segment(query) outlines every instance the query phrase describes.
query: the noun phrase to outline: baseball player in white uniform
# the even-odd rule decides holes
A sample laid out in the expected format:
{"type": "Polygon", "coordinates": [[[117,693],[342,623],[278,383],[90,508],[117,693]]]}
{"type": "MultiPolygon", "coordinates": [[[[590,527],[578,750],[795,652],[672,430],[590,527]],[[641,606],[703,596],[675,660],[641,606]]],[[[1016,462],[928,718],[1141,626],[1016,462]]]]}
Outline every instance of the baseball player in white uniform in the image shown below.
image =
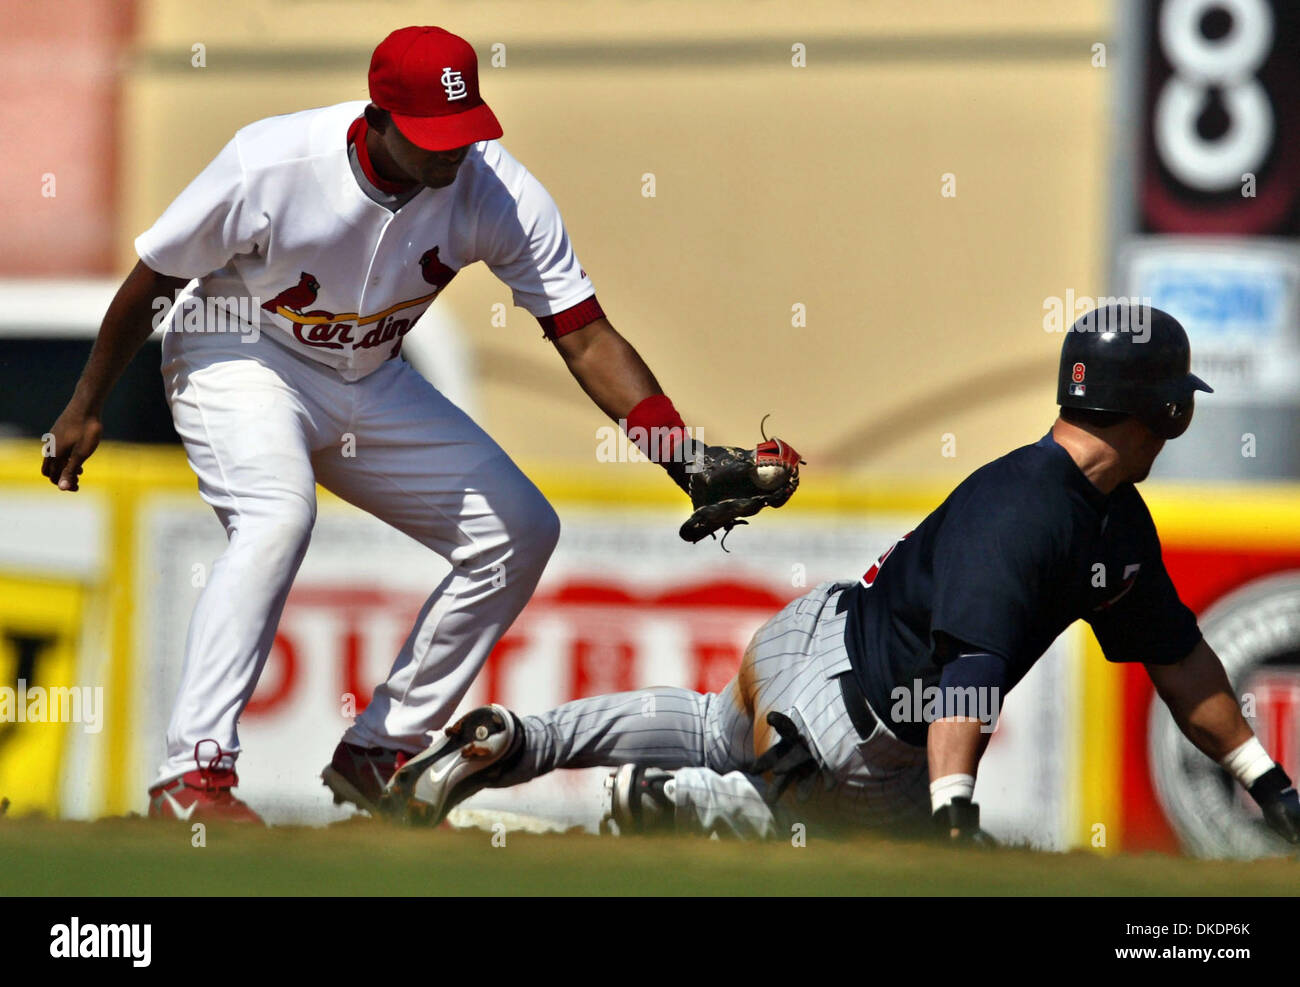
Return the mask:
{"type": "Polygon", "coordinates": [[[344,736],[322,777],[337,799],[373,811],[382,787],[406,757],[425,748],[464,695],[489,652],[528,600],[559,536],[557,514],[497,444],[401,358],[402,338],[463,266],[482,260],[512,290],[515,303],[534,315],[582,388],[609,417],[665,438],[657,456],[679,485],[689,486],[673,444],[685,426],[642,359],[606,320],[553,201],[541,184],[497,142],[502,128],[480,94],[476,55],[468,42],[437,27],[408,27],[392,33],[374,51],[368,79],[371,98],[262,120],[243,127],[135,244],[140,259],[110,305],[86,368],[65,411],[51,429],[55,444],[41,471],[62,490],[77,491],[83,464],[101,438],[100,411],[113,383],[158,322],[165,322],[162,367],[167,399],[202,495],[229,535],[190,622],[179,691],[148,808],[152,817],[258,819],[236,795],[237,722],[257,683],[313,526],[317,484],[396,527],[451,562],[451,571],[425,603],[387,678],[344,736]]]}

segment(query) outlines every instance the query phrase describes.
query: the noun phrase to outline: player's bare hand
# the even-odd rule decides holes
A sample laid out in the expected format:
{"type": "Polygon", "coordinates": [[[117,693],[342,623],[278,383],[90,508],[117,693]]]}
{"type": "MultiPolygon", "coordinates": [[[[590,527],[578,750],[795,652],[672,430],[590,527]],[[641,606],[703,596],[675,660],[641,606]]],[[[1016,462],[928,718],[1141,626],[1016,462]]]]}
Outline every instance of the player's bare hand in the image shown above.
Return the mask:
{"type": "Polygon", "coordinates": [[[61,415],[44,438],[43,451],[42,474],[60,489],[74,492],[79,489],[79,477],[82,472],[82,465],[93,453],[99,444],[102,434],[102,424],[97,416],[69,406],[61,415]]]}

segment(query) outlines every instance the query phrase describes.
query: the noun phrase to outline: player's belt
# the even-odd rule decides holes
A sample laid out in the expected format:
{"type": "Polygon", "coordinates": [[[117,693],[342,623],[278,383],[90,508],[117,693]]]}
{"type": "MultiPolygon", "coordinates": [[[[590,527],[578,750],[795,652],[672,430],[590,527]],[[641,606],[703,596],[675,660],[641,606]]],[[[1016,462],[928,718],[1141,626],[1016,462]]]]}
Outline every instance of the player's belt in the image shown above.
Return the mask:
{"type": "Polygon", "coordinates": [[[847,671],[839,676],[843,699],[851,722],[862,740],[868,740],[876,729],[878,719],[870,707],[853,671],[847,671]]]}

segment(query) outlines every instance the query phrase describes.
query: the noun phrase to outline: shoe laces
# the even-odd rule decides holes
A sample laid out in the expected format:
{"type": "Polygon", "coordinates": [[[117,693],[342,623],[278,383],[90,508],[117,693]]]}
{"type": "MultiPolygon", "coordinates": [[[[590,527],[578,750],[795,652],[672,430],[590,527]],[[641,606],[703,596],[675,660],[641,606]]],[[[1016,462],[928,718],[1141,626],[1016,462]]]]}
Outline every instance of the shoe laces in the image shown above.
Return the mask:
{"type": "Polygon", "coordinates": [[[195,744],[194,757],[201,786],[196,786],[207,792],[212,793],[226,791],[238,784],[238,778],[233,768],[226,768],[219,766],[222,758],[234,756],[230,753],[223,750],[218,742],[210,738],[205,738],[195,744]],[[200,753],[200,747],[206,743],[214,744],[217,753],[205,763],[200,753]]]}

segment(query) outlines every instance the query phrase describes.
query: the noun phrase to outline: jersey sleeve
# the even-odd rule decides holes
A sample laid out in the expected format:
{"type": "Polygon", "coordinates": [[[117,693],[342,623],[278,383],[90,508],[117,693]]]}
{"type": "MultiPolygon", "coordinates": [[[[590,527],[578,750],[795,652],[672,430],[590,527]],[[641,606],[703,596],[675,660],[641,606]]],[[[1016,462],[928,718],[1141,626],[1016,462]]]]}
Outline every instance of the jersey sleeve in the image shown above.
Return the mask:
{"type": "Polygon", "coordinates": [[[258,239],[268,226],[267,217],[258,213],[249,201],[247,183],[236,138],[232,139],[198,176],[178,195],[152,227],[136,238],[135,245],[138,256],[151,269],[165,275],[190,278],[200,277],[224,266],[235,256],[252,252],[258,248],[258,239]]]}
{"type": "Polygon", "coordinates": [[[1143,525],[1140,567],[1129,582],[1123,574],[1112,598],[1090,612],[1085,618],[1092,628],[1107,660],[1113,662],[1140,662],[1152,664],[1167,664],[1179,661],[1188,655],[1202,636],[1194,613],[1181,601],[1164,565],[1159,541],[1154,524],[1143,506],[1143,525]]]}
{"type": "Polygon", "coordinates": [[[977,495],[950,512],[934,542],[933,572],[934,588],[931,618],[931,641],[936,659],[942,662],[953,650],[943,648],[944,638],[961,642],[965,647],[999,656],[1015,668],[1038,657],[1031,653],[1044,602],[1054,586],[1058,586],[1065,559],[1064,549],[1048,515],[1025,518],[1014,510],[1014,499],[977,495]]]}
{"type": "Polygon", "coordinates": [[[479,221],[477,252],[497,277],[512,289],[514,304],[541,320],[569,310],[593,297],[594,287],[581,266],[571,244],[557,205],[542,184],[529,173],[525,172],[514,196],[502,196],[488,207],[488,214],[479,221]]]}

